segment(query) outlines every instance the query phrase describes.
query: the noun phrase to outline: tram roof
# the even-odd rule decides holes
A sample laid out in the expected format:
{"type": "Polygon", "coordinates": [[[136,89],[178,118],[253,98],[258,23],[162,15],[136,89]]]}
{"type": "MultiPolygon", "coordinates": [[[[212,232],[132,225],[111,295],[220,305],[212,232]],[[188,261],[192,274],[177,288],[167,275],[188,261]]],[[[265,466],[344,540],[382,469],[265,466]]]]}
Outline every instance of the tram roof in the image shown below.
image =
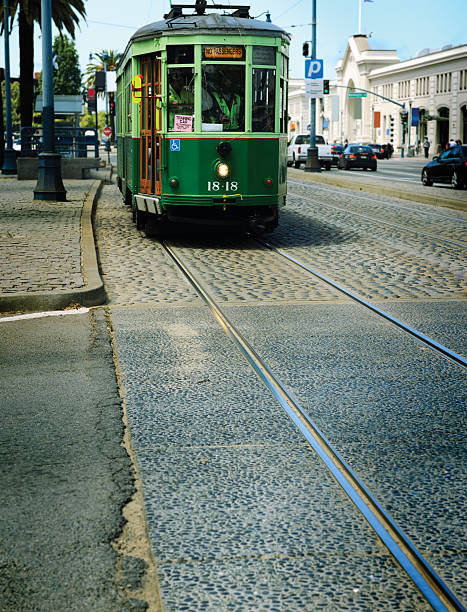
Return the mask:
{"type": "Polygon", "coordinates": [[[171,18],[167,15],[166,19],[146,25],[137,30],[129,41],[137,41],[149,38],[163,36],[177,35],[181,33],[199,34],[208,33],[210,34],[218,32],[224,34],[228,31],[233,32],[243,32],[248,35],[267,36],[279,36],[290,39],[289,34],[279,27],[270,22],[224,14],[212,13],[199,15],[195,14],[187,15],[182,15],[171,18]]]}

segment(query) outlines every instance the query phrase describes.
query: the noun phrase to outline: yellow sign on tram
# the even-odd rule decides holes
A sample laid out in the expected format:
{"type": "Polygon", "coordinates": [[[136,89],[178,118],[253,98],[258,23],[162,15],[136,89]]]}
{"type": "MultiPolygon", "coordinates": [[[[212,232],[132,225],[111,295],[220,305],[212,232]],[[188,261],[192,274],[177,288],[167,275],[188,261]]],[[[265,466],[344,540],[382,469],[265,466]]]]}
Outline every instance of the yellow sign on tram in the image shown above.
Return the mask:
{"type": "Polygon", "coordinates": [[[133,102],[137,104],[141,103],[142,93],[142,75],[138,75],[134,76],[131,83],[132,97],[133,102]]]}

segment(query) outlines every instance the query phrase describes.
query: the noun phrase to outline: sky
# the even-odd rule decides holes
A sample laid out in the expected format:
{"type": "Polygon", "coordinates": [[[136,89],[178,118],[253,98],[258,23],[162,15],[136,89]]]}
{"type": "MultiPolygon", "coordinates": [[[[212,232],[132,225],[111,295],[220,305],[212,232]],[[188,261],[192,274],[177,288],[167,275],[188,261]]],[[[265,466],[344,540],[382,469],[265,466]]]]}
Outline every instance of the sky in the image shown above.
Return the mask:
{"type": "MultiPolygon", "coordinates": [[[[362,3],[362,33],[370,36],[369,42],[372,49],[395,49],[401,61],[409,59],[425,48],[438,49],[446,45],[467,44],[467,0],[367,0],[362,3]]],[[[85,0],[87,21],[81,21],[76,33],[75,43],[80,59],[81,72],[85,71],[91,53],[107,49],[123,52],[129,39],[138,28],[149,23],[160,20],[169,7],[169,0],[85,0]]],[[[358,33],[358,12],[359,0],[316,0],[317,11],[316,15],[317,31],[316,41],[317,57],[324,60],[324,78],[335,78],[335,66],[344,53],[349,37],[358,33]]],[[[300,78],[304,76],[304,59],[302,55],[302,43],[311,40],[312,0],[256,0],[250,3],[250,15],[264,20],[266,11],[270,12],[272,22],[280,26],[292,35],[291,47],[290,78],[300,78]]],[[[12,77],[19,76],[18,24],[16,20],[10,40],[10,68],[12,77]]],[[[40,29],[35,25],[35,71],[41,71],[41,52],[40,29]]],[[[0,66],[4,66],[4,44],[3,39],[0,46],[0,66]]],[[[53,27],[53,37],[58,33],[53,27]]]]}

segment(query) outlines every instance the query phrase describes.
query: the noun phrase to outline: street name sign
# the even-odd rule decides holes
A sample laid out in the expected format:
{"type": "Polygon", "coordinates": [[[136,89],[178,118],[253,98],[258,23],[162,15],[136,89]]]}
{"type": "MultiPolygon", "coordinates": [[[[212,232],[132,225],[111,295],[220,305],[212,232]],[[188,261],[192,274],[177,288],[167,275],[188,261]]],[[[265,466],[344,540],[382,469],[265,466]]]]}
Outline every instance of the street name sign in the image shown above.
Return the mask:
{"type": "Polygon", "coordinates": [[[348,97],[357,97],[361,98],[362,97],[366,97],[367,95],[367,93],[363,92],[349,92],[348,95],[348,97]]]}
{"type": "Polygon", "coordinates": [[[305,95],[307,99],[314,98],[323,98],[323,78],[317,79],[310,79],[306,78],[305,81],[305,95]]]}

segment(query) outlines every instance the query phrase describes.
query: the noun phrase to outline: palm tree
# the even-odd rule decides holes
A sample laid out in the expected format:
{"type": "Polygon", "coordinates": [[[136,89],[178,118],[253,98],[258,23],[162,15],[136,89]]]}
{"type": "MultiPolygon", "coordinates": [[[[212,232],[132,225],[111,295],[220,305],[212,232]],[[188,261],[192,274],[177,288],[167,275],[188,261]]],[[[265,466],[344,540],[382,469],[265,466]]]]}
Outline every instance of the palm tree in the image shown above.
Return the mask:
{"type": "MultiPolygon", "coordinates": [[[[41,23],[41,0],[10,0],[10,15],[13,19],[18,10],[20,50],[20,110],[21,126],[31,126],[33,111],[32,104],[34,83],[33,79],[34,63],[34,22],[41,23]]],[[[83,0],[53,0],[52,5],[52,18],[60,33],[65,29],[74,40],[75,27],[81,17],[85,20],[86,12],[83,0]]],[[[0,12],[1,31],[3,32],[3,12],[0,12]]]]}
{"type": "Polygon", "coordinates": [[[87,89],[94,87],[95,77],[95,73],[104,69],[104,59],[107,55],[107,70],[109,71],[115,70],[117,64],[120,59],[122,54],[117,52],[114,50],[103,50],[92,55],[94,62],[88,62],[84,76],[86,88],[87,89]]]}

